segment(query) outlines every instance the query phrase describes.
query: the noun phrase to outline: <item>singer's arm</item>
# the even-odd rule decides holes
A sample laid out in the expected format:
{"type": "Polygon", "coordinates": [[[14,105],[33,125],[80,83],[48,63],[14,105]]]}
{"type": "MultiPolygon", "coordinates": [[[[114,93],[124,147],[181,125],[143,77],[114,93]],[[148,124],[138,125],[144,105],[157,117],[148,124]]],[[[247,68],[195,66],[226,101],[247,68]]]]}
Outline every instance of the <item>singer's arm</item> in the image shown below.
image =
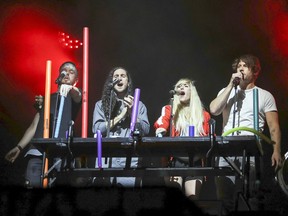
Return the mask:
{"type": "Polygon", "coordinates": [[[12,163],[16,160],[20,153],[22,149],[24,149],[29,143],[34,136],[36,131],[40,116],[39,112],[37,112],[32,122],[25,132],[23,136],[19,142],[18,142],[17,146],[12,149],[5,155],[5,159],[12,163]]]}
{"type": "MultiPolygon", "coordinates": [[[[97,130],[100,130],[102,134],[106,134],[107,132],[107,128],[108,124],[106,120],[104,112],[102,108],[102,103],[103,102],[100,101],[96,102],[93,114],[93,121],[92,132],[95,134],[97,130]]],[[[122,119],[127,116],[127,107],[123,108],[122,112],[114,118],[110,120],[110,129],[111,129],[122,119]]]]}
{"type": "Polygon", "coordinates": [[[221,114],[226,106],[227,102],[228,99],[232,89],[237,86],[241,80],[245,80],[243,79],[245,78],[243,73],[239,71],[240,72],[232,73],[232,74],[229,82],[226,88],[221,92],[217,96],[210,104],[209,109],[210,107],[210,112],[211,114],[216,116],[221,114]],[[239,80],[235,86],[235,79],[239,79],[239,80]]]}
{"type": "MultiPolygon", "coordinates": [[[[148,119],[147,110],[146,106],[144,105],[142,101],[139,101],[137,119],[136,121],[138,129],[142,131],[143,133],[143,135],[147,135],[149,132],[150,128],[150,124],[148,119]]],[[[133,104],[134,102],[134,97],[130,95],[126,96],[128,97],[124,97],[123,103],[124,103],[126,109],[127,107],[127,112],[125,109],[125,112],[123,116],[121,115],[122,113],[114,118],[113,122],[111,122],[111,127],[113,127],[123,118],[127,116],[131,116],[133,104]],[[119,117],[120,119],[117,118],[119,117]]],[[[123,110],[122,111],[123,113],[123,110]]]]}
{"type": "MultiPolygon", "coordinates": [[[[128,112],[128,108],[126,107],[124,107],[119,115],[118,115],[114,118],[110,120],[110,129],[114,128],[120,121],[121,120],[125,117],[126,117],[126,116],[128,112]]],[[[106,122],[106,129],[108,126],[108,122],[106,122]]]]}
{"type": "Polygon", "coordinates": [[[269,112],[265,113],[267,124],[268,125],[271,138],[271,140],[275,142],[275,143],[273,146],[273,153],[271,159],[271,165],[274,166],[276,171],[282,165],[281,148],[281,134],[278,117],[278,112],[274,111],[271,112],[269,112]]]}
{"type": "Polygon", "coordinates": [[[227,104],[227,101],[229,97],[230,93],[233,88],[233,84],[229,83],[229,85],[219,94],[218,95],[210,104],[209,109],[210,107],[210,112],[211,114],[216,116],[220,115],[223,111],[227,104]]]}
{"type": "Polygon", "coordinates": [[[215,99],[211,102],[209,107],[210,109],[210,113],[215,116],[217,116],[221,114],[226,106],[227,102],[228,99],[232,89],[233,89],[234,85],[233,82],[236,77],[239,77],[239,74],[237,73],[233,73],[229,82],[227,86],[224,90],[225,91],[220,92],[215,99]]]}
{"type": "Polygon", "coordinates": [[[95,134],[97,130],[100,130],[102,134],[106,133],[107,129],[104,112],[102,108],[102,103],[103,102],[100,101],[96,102],[95,107],[93,113],[93,117],[92,132],[95,134]]]}
{"type": "Polygon", "coordinates": [[[147,110],[146,106],[140,101],[139,102],[139,108],[138,108],[139,110],[137,118],[137,124],[141,127],[139,128],[143,133],[143,135],[148,135],[150,128],[150,124],[148,119],[147,110]]]}
{"type": "Polygon", "coordinates": [[[81,102],[82,98],[82,94],[80,90],[75,86],[70,85],[66,84],[62,84],[60,87],[60,95],[64,96],[66,97],[68,93],[70,94],[74,102],[79,103],[81,102]]]}
{"type": "Polygon", "coordinates": [[[80,90],[80,88],[79,90],[76,86],[72,86],[71,91],[70,89],[70,94],[72,98],[74,101],[74,102],[79,103],[81,102],[82,98],[82,94],[80,90]]]}
{"type": "Polygon", "coordinates": [[[157,137],[160,134],[164,135],[165,134],[166,134],[169,128],[171,115],[171,106],[169,105],[165,105],[167,106],[162,107],[161,111],[161,115],[154,124],[154,128],[156,129],[155,133],[157,137]]]}

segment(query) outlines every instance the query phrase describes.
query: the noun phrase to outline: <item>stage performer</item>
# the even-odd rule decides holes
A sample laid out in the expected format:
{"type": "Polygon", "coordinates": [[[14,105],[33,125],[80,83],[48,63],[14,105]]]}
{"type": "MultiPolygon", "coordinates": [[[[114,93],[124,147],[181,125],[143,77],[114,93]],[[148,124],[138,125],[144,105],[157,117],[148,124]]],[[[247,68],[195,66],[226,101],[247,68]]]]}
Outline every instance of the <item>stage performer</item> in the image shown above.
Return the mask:
{"type": "MultiPolygon", "coordinates": [[[[172,103],[163,107],[161,113],[161,115],[154,124],[154,128],[156,129],[156,136],[169,136],[169,131],[171,131],[170,137],[181,136],[189,136],[189,126],[194,126],[194,134],[190,134],[190,136],[207,136],[209,133],[209,126],[210,114],[205,109],[201,101],[193,81],[187,78],[182,78],[175,84],[174,91],[170,91],[172,97],[172,103]],[[171,111],[171,106],[172,108],[172,114],[171,111]]],[[[186,196],[193,200],[198,199],[200,194],[203,178],[198,176],[188,177],[174,176],[165,181],[169,186],[175,185],[180,188],[184,192],[186,196]]],[[[189,164],[189,157],[172,157],[168,159],[166,166],[179,167],[200,166],[204,165],[203,155],[195,154],[193,159],[193,164],[189,164]]]]}
{"type": "MultiPolygon", "coordinates": [[[[103,137],[129,137],[131,134],[130,128],[132,109],[134,97],[133,96],[133,88],[131,76],[126,69],[119,67],[115,67],[109,73],[104,86],[101,100],[96,102],[93,114],[93,120],[92,131],[95,135],[98,129],[100,130],[103,137]],[[111,101],[111,107],[109,106],[111,101]]],[[[142,101],[139,101],[136,128],[140,132],[140,136],[144,136],[149,133],[150,127],[146,107],[142,101]]],[[[127,187],[141,187],[141,180],[134,177],[111,177],[108,182],[112,183],[112,186],[127,187]]],[[[102,167],[124,168],[126,163],[126,158],[120,157],[121,158],[112,157],[114,158],[103,159],[102,167]]],[[[140,158],[132,157],[131,162],[131,167],[137,167],[141,166],[140,162],[140,158]]]]}
{"type": "MultiPolygon", "coordinates": [[[[242,127],[254,128],[253,99],[256,91],[258,91],[259,105],[259,116],[255,116],[259,118],[259,131],[263,132],[266,121],[269,129],[271,140],[275,142],[271,159],[271,164],[276,170],[282,165],[281,148],[281,133],[278,118],[278,114],[275,99],[271,93],[255,85],[255,83],[261,71],[260,61],[257,57],[249,54],[245,54],[235,59],[232,64],[232,68],[233,72],[227,86],[220,91],[219,91],[217,96],[210,104],[210,110],[211,114],[217,116],[222,114],[223,124],[223,133],[233,128],[242,127]]],[[[224,201],[224,207],[228,212],[234,209],[235,194],[237,194],[235,182],[238,182],[235,176],[229,177],[222,176],[215,179],[218,198],[224,201]]],[[[242,157],[226,157],[240,166],[242,163],[242,157]]],[[[238,131],[231,135],[255,135],[248,131],[238,131]]],[[[226,160],[222,156],[219,159],[219,166],[229,166],[226,160]]],[[[254,167],[254,175],[250,177],[251,181],[255,176],[255,168],[253,160],[255,161],[254,157],[251,157],[251,171],[254,167]]],[[[253,190],[253,185],[250,185],[251,191],[253,190]]]]}
{"type": "MultiPolygon", "coordinates": [[[[13,148],[6,154],[5,159],[12,163],[16,160],[20,153],[22,151],[26,150],[25,158],[25,162],[27,165],[25,176],[25,183],[24,183],[27,188],[38,188],[42,187],[41,175],[42,173],[43,158],[42,153],[35,148],[32,144],[29,144],[32,138],[43,138],[44,101],[44,97],[38,94],[35,98],[35,102],[34,106],[37,111],[32,122],[25,132],[23,136],[15,147],[13,148]]],[[[70,62],[64,62],[59,69],[59,76],[57,80],[58,84],[58,92],[51,94],[50,125],[50,134],[49,138],[53,136],[55,126],[57,118],[57,110],[54,109],[58,107],[56,105],[56,101],[60,102],[59,95],[60,94],[66,97],[63,109],[61,124],[59,129],[59,133],[58,138],[66,138],[66,131],[68,130],[69,124],[71,120],[75,121],[77,114],[81,107],[82,95],[81,91],[76,86],[78,79],[78,72],[76,67],[74,63],[70,62]]]]}

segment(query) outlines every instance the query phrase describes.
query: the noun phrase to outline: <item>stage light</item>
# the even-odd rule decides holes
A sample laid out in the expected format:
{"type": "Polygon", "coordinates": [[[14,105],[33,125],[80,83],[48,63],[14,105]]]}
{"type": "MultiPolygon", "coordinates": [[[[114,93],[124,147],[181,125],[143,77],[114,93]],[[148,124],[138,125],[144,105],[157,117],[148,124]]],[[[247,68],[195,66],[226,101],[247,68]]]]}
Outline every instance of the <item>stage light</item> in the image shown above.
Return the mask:
{"type": "Polygon", "coordinates": [[[79,41],[81,40],[76,39],[72,39],[74,38],[72,37],[66,33],[64,32],[59,32],[59,41],[62,45],[62,47],[67,48],[67,47],[71,49],[77,49],[81,46],[83,46],[83,43],[79,41]]]}

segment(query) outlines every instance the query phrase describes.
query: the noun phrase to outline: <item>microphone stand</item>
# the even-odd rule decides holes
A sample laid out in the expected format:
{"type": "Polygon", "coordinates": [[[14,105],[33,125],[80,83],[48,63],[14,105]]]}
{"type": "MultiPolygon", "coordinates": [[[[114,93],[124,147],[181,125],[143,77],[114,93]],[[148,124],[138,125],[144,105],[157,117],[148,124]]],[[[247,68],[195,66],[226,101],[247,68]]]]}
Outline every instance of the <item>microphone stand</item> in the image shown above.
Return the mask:
{"type": "Polygon", "coordinates": [[[206,155],[207,166],[212,167],[210,166],[215,167],[215,161],[213,156],[216,149],[215,149],[217,146],[215,140],[216,142],[215,132],[215,128],[216,122],[212,117],[209,122],[209,134],[211,146],[206,155]]]}
{"type": "MultiPolygon", "coordinates": [[[[114,92],[113,86],[114,87],[113,85],[112,88],[110,91],[110,95],[109,108],[108,112],[107,127],[107,132],[106,137],[109,138],[110,136],[110,123],[111,119],[112,107],[112,95],[114,92]]],[[[112,157],[110,157],[108,163],[108,167],[111,168],[112,164],[112,157]]],[[[105,161],[106,164],[108,159],[108,158],[106,156],[105,161]]]]}
{"type": "Polygon", "coordinates": [[[73,143],[73,139],[74,135],[73,136],[74,130],[73,125],[74,127],[74,122],[72,119],[69,124],[68,132],[67,143],[68,154],[67,159],[67,163],[66,168],[68,171],[72,169],[73,165],[72,158],[73,160],[73,154],[71,150],[71,144],[73,143]]]}
{"type": "MultiPolygon", "coordinates": [[[[236,77],[233,81],[235,94],[234,98],[234,102],[233,105],[234,103],[233,113],[233,117],[232,128],[235,128],[235,116],[237,111],[236,109],[237,97],[236,92],[237,94],[237,85],[239,85],[240,81],[239,77],[236,82],[236,77]]],[[[238,65],[240,61],[239,59],[236,65],[238,65]]],[[[242,72],[241,71],[243,78],[244,80],[244,76],[242,72]]],[[[234,130],[232,133],[232,137],[234,134],[234,130]]],[[[237,72],[236,68],[234,72],[237,72]]]]}
{"type": "MultiPolygon", "coordinates": [[[[170,101],[170,105],[171,109],[170,116],[169,127],[170,125],[169,130],[170,128],[169,132],[169,136],[172,137],[172,128],[174,115],[173,114],[173,104],[174,98],[174,94],[175,93],[171,94],[170,101]]],[[[173,156],[169,156],[168,161],[168,167],[173,167],[173,163],[172,165],[174,159],[173,156]]]]}
{"type": "Polygon", "coordinates": [[[108,120],[107,127],[107,132],[106,137],[109,138],[110,136],[110,127],[111,115],[112,109],[111,111],[112,107],[112,95],[114,91],[113,86],[110,92],[110,96],[109,107],[108,117],[107,122],[108,120]]]}
{"type": "Polygon", "coordinates": [[[169,121],[170,128],[169,135],[171,138],[172,134],[172,128],[174,115],[173,114],[173,108],[174,94],[171,94],[170,103],[171,110],[170,115],[170,123],[169,121]]]}
{"type": "Polygon", "coordinates": [[[110,93],[110,97],[109,106],[108,117],[107,122],[108,120],[107,128],[107,132],[106,137],[109,138],[110,136],[110,124],[112,109],[112,95],[114,91],[114,86],[121,81],[121,79],[117,79],[115,80],[110,84],[111,88],[110,93]]]}
{"type": "MultiPolygon", "coordinates": [[[[57,103],[59,103],[60,90],[60,86],[58,83],[58,89],[56,94],[56,98],[54,110],[53,116],[54,114],[52,129],[52,136],[53,138],[58,138],[58,135],[55,137],[56,124],[58,119],[59,106],[61,106],[57,103]]],[[[63,163],[61,158],[54,158],[53,160],[53,164],[50,168],[47,173],[50,173],[55,167],[57,170],[57,165],[60,163],[62,163],[60,166],[60,170],[62,169],[63,163]]],[[[54,177],[49,184],[50,185],[52,185],[56,179],[56,177],[54,177]]],[[[45,154],[43,154],[43,159],[45,158],[45,154]]],[[[58,130],[60,128],[60,124],[59,126],[58,130]]],[[[63,105],[64,107],[64,104],[63,105]]]]}

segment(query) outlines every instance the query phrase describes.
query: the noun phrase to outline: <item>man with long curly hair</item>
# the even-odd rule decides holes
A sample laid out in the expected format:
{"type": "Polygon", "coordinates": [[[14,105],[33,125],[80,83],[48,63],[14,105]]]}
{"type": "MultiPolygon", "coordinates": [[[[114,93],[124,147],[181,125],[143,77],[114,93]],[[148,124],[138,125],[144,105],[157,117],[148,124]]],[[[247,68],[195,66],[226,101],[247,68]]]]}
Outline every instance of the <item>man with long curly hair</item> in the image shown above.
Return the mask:
{"type": "MultiPolygon", "coordinates": [[[[94,109],[92,130],[94,134],[100,129],[102,136],[113,137],[129,137],[131,132],[130,128],[132,109],[134,99],[133,96],[133,88],[131,76],[125,68],[117,67],[111,70],[105,82],[101,100],[97,101],[94,109]]],[[[148,118],[146,106],[140,101],[139,101],[136,127],[140,132],[142,136],[147,135],[149,132],[150,126],[148,118]]],[[[141,182],[136,177],[112,177],[109,182],[114,185],[128,187],[140,186],[141,182]]],[[[126,158],[120,157],[122,158],[110,158],[106,165],[111,163],[111,167],[115,168],[117,167],[124,168],[126,163],[126,158]]],[[[140,166],[136,157],[132,157],[131,162],[131,167],[135,167],[140,166]]]]}

